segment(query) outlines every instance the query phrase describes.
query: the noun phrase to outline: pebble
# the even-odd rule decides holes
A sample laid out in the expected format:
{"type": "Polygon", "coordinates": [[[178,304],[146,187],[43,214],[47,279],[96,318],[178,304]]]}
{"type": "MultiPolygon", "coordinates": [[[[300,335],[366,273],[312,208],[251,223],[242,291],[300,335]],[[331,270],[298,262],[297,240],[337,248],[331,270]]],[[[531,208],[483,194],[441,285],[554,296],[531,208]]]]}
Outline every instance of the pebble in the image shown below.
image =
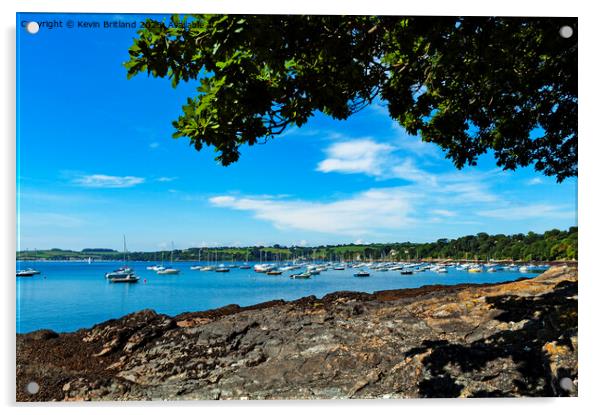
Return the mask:
{"type": "Polygon", "coordinates": [[[559,383],[561,388],[566,391],[568,392],[572,392],[574,390],[574,386],[573,382],[570,378],[566,377],[563,378],[559,380],[561,381],[559,383]]]}

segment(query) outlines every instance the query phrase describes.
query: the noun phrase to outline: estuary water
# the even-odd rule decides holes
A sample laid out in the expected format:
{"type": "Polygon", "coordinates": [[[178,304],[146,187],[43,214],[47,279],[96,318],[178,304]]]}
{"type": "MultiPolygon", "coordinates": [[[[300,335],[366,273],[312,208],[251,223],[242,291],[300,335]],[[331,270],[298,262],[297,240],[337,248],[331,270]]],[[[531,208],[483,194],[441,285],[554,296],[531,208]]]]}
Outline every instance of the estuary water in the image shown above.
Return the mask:
{"type": "Polygon", "coordinates": [[[21,262],[17,268],[24,269],[31,267],[39,270],[42,274],[27,278],[16,278],[16,331],[22,333],[44,328],[60,332],[73,331],[144,309],[151,309],[172,316],[183,312],[207,310],[233,304],[245,306],[276,299],[292,300],[311,295],[319,297],[335,291],[358,291],[371,293],[380,290],[410,288],[436,284],[483,283],[508,281],[538,275],[507,271],[471,273],[450,268],[446,275],[429,271],[401,276],[399,271],[370,271],[371,277],[359,278],[352,276],[358,269],[348,269],[343,271],[329,270],[306,280],[289,278],[291,271],[278,276],[270,276],[247,269],[232,268],[228,273],[205,272],[190,270],[191,262],[179,262],[173,265],[181,271],[179,275],[159,275],[145,268],[151,264],[144,262],[132,262],[128,264],[141,279],[137,284],[124,284],[110,283],[103,275],[123,265],[118,262],[94,262],[90,264],[78,262],[21,262]]]}

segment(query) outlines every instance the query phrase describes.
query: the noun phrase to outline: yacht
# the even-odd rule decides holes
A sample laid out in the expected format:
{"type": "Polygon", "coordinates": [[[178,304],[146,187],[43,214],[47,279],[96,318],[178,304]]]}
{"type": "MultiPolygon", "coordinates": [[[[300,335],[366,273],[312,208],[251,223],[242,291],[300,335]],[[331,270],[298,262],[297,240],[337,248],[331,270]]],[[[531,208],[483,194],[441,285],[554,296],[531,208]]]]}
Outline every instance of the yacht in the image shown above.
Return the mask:
{"type": "MultiPolygon", "coordinates": [[[[31,268],[28,268],[23,270],[21,269],[17,269],[16,272],[16,277],[31,277],[35,275],[40,274],[41,272],[35,269],[31,268]]],[[[17,267],[20,268],[21,261],[18,256],[19,254],[17,251],[17,267]]],[[[34,258],[37,258],[37,250],[34,249],[34,258]]]]}
{"type": "MultiPolygon", "coordinates": [[[[180,273],[180,270],[176,269],[171,266],[166,268],[162,267],[161,268],[163,269],[158,270],[157,273],[159,275],[176,275],[180,273]]],[[[172,248],[171,253],[170,264],[173,264],[173,241],[172,243],[172,248]]]]}
{"type": "Polygon", "coordinates": [[[306,272],[306,273],[291,274],[290,277],[290,278],[295,279],[307,279],[311,278],[311,274],[310,274],[306,272]]]}
{"type": "Polygon", "coordinates": [[[123,234],[123,261],[124,265],[116,270],[109,272],[105,273],[105,278],[111,279],[114,278],[119,278],[134,274],[134,270],[130,267],[126,265],[127,261],[127,255],[126,238],[123,234]]]}
{"type": "Polygon", "coordinates": [[[163,269],[158,270],[156,273],[159,275],[175,275],[180,273],[180,270],[170,267],[167,268],[161,267],[163,269]]]}
{"type": "Polygon", "coordinates": [[[108,280],[112,283],[136,283],[141,279],[137,276],[133,274],[127,274],[129,275],[118,277],[111,278],[108,280]]]}
{"type": "MultiPolygon", "coordinates": [[[[194,265],[189,268],[192,270],[200,270],[204,267],[201,265],[194,265]]],[[[199,249],[198,252],[198,263],[202,262],[201,261],[201,249],[199,249]]]]}
{"type": "Polygon", "coordinates": [[[134,270],[128,266],[123,266],[114,271],[105,273],[105,278],[111,279],[114,278],[118,278],[123,277],[134,274],[134,270]]]}
{"type": "Polygon", "coordinates": [[[260,273],[266,273],[274,269],[274,266],[270,264],[256,264],[254,267],[254,271],[260,273]]]}
{"type": "Polygon", "coordinates": [[[362,270],[353,274],[355,278],[356,277],[369,277],[370,275],[370,273],[368,271],[362,270]]]}
{"type": "Polygon", "coordinates": [[[30,268],[23,270],[17,270],[16,272],[16,276],[19,277],[30,277],[34,275],[40,274],[40,271],[30,268]]]}

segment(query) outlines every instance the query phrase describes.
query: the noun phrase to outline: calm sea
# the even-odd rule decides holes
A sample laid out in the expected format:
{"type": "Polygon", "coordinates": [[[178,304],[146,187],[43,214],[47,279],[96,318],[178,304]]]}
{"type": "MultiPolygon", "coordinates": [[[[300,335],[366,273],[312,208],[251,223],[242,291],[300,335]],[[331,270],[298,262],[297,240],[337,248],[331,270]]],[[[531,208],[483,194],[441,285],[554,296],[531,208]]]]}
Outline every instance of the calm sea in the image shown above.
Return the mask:
{"type": "Polygon", "coordinates": [[[117,318],[129,313],[149,308],[172,316],[184,312],[212,309],[231,304],[244,306],[275,299],[291,300],[310,295],[320,297],[335,291],[359,291],[371,293],[380,290],[418,287],[435,284],[479,283],[508,281],[527,276],[532,277],[536,275],[504,271],[493,273],[471,273],[450,269],[448,274],[439,274],[428,271],[407,276],[400,275],[399,271],[381,272],[370,270],[371,276],[367,278],[353,277],[354,269],[339,271],[329,270],[307,280],[289,279],[289,272],[279,276],[269,276],[249,270],[233,269],[228,273],[203,272],[190,270],[191,263],[182,262],[176,264],[181,271],[180,275],[159,275],[146,269],[149,263],[133,262],[129,264],[141,278],[137,284],[117,284],[108,282],[104,276],[105,272],[111,271],[122,265],[117,262],[78,263],[70,262],[21,262],[20,269],[31,267],[40,270],[42,274],[29,278],[16,278],[17,299],[16,327],[18,334],[44,328],[62,332],[85,328],[112,318],[117,318]]]}

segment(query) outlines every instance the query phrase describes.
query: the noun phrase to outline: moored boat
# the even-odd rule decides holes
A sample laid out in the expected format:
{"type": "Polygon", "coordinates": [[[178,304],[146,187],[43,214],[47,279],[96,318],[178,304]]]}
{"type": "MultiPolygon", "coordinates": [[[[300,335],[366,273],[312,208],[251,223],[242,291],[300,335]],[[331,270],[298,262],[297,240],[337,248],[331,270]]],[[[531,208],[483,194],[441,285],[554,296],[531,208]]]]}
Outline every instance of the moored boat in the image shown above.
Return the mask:
{"type": "Polygon", "coordinates": [[[370,273],[362,270],[362,271],[357,272],[353,274],[355,278],[356,277],[369,277],[370,275],[370,273]]]}
{"type": "MultiPolygon", "coordinates": [[[[180,273],[180,270],[175,268],[171,265],[167,268],[161,267],[162,269],[157,270],[157,274],[160,275],[176,275],[180,273]]],[[[171,252],[170,263],[173,264],[173,241],[172,243],[172,248],[171,252]]]]}
{"type": "Polygon", "coordinates": [[[297,274],[292,274],[291,273],[290,278],[295,279],[307,279],[311,278],[311,274],[307,273],[299,273],[297,274]]]}
{"type": "Polygon", "coordinates": [[[134,274],[134,270],[127,265],[127,253],[126,238],[123,234],[123,266],[111,272],[105,273],[105,278],[111,279],[116,278],[122,278],[134,274]]]}
{"type": "Polygon", "coordinates": [[[17,270],[16,272],[16,276],[19,277],[30,277],[35,275],[40,274],[40,271],[30,268],[23,270],[17,270]]]}
{"type": "Polygon", "coordinates": [[[166,268],[164,268],[158,271],[157,272],[158,275],[175,275],[180,273],[180,270],[170,267],[166,268]]]}
{"type": "Polygon", "coordinates": [[[127,276],[133,274],[134,272],[132,268],[128,266],[123,266],[114,271],[105,273],[105,278],[111,279],[112,278],[118,278],[127,276]]]}
{"type": "Polygon", "coordinates": [[[201,249],[199,249],[198,252],[198,265],[196,265],[190,266],[190,269],[193,270],[203,270],[201,269],[205,266],[201,265],[200,266],[201,258],[201,249]]]}
{"type": "Polygon", "coordinates": [[[266,272],[273,270],[275,267],[273,265],[269,264],[257,264],[253,267],[255,272],[262,273],[268,273],[266,272]]]}
{"type": "Polygon", "coordinates": [[[129,274],[125,276],[109,278],[110,283],[136,283],[141,279],[137,276],[133,274],[129,274]]]}

